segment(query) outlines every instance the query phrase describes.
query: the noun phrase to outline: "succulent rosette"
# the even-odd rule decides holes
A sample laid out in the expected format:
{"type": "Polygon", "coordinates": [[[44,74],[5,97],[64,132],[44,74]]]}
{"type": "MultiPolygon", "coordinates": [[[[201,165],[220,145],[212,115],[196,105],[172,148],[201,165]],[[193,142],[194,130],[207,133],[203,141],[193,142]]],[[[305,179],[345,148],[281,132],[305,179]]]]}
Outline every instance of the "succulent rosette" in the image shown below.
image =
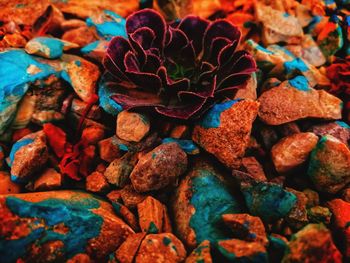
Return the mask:
{"type": "Polygon", "coordinates": [[[238,28],[226,20],[220,19],[212,22],[198,17],[190,15],[179,21],[167,24],[162,16],[156,11],[149,9],[144,9],[130,15],[126,21],[127,39],[119,36],[113,38],[110,42],[104,61],[104,65],[108,73],[114,77],[114,94],[112,98],[125,110],[145,108],[149,108],[164,116],[183,120],[197,117],[216,102],[227,97],[232,97],[237,89],[242,86],[256,69],[256,65],[252,56],[244,50],[236,51],[241,35],[238,28]]]}

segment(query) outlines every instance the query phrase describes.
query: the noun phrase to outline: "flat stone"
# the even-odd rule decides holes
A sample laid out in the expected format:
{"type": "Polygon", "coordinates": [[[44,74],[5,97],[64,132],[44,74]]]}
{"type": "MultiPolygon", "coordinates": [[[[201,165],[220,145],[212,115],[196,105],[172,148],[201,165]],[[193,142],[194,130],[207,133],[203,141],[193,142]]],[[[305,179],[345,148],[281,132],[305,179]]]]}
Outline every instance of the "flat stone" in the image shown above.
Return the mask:
{"type": "Polygon", "coordinates": [[[136,191],[141,192],[145,192],[154,190],[158,190],[167,186],[177,184],[178,178],[187,170],[187,154],[179,147],[177,143],[165,143],[167,144],[162,144],[140,158],[130,175],[131,182],[136,191]]]}
{"type": "Polygon", "coordinates": [[[63,177],[62,174],[61,174],[54,169],[52,168],[48,168],[43,171],[43,172],[34,182],[34,190],[37,191],[44,191],[57,189],[61,186],[63,177]]]}
{"type": "Polygon", "coordinates": [[[314,133],[308,132],[306,133],[297,133],[287,137],[285,137],[272,147],[271,153],[272,160],[278,173],[284,173],[292,170],[298,167],[302,164],[306,162],[311,152],[318,142],[318,137],[314,133]]]}
{"type": "Polygon", "coordinates": [[[280,86],[272,88],[261,95],[258,100],[260,103],[259,116],[262,121],[270,125],[278,125],[306,118],[317,118],[326,120],[337,119],[341,119],[342,104],[341,100],[323,90],[316,90],[310,87],[305,77],[298,76],[293,79],[283,82],[280,86]]]}
{"type": "Polygon", "coordinates": [[[111,253],[115,251],[133,231],[130,227],[114,214],[112,206],[108,203],[89,194],[77,191],[50,191],[46,192],[0,196],[0,223],[2,227],[2,238],[0,242],[0,262],[15,262],[19,260],[36,262],[41,261],[45,262],[52,261],[65,262],[79,252],[86,254],[94,261],[101,262],[111,253]]]}
{"type": "Polygon", "coordinates": [[[29,181],[34,173],[43,167],[43,165],[47,162],[48,158],[48,148],[46,144],[46,136],[43,131],[39,131],[25,136],[16,142],[12,147],[9,158],[10,159],[11,175],[11,181],[18,183],[25,183],[29,181]]]}
{"type": "Polygon", "coordinates": [[[289,248],[282,261],[287,263],[292,262],[300,263],[305,262],[327,262],[342,263],[342,256],[337,248],[333,242],[331,232],[322,224],[309,224],[301,230],[294,235],[289,244],[289,248]]]}
{"type": "Polygon", "coordinates": [[[269,262],[267,253],[265,247],[261,243],[257,242],[249,242],[237,239],[230,239],[226,240],[218,241],[218,248],[221,254],[225,257],[228,262],[258,262],[265,263],[269,262]]]}
{"type": "Polygon", "coordinates": [[[237,168],[240,166],[241,160],[249,143],[252,126],[257,114],[259,103],[247,100],[233,100],[217,104],[206,113],[199,124],[195,126],[192,136],[193,141],[200,145],[203,149],[212,154],[221,162],[229,168],[237,168]]]}
{"type": "Polygon", "coordinates": [[[327,135],[322,137],[312,152],[308,169],[308,174],[311,180],[315,186],[317,190],[328,193],[333,194],[337,193],[347,185],[350,181],[350,151],[346,144],[343,143],[331,135],[327,135]]]}
{"type": "Polygon", "coordinates": [[[171,233],[164,233],[160,234],[150,234],[145,237],[141,243],[139,250],[135,259],[135,263],[141,263],[164,262],[168,262],[179,263],[184,261],[186,257],[186,251],[184,246],[180,240],[176,236],[171,233]]]}
{"type": "Polygon", "coordinates": [[[132,142],[138,142],[144,138],[148,133],[150,129],[150,123],[149,118],[145,115],[137,113],[125,111],[123,111],[118,114],[117,118],[116,131],[116,135],[120,138],[127,141],[132,142]]]}

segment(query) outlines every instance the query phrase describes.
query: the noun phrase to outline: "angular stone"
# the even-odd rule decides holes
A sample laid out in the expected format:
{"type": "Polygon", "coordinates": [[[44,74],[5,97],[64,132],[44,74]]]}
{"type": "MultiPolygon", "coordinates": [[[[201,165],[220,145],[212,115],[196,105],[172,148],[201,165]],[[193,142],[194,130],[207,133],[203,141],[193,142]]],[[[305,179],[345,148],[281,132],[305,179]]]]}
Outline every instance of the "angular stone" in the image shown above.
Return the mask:
{"type": "Polygon", "coordinates": [[[46,144],[46,137],[44,131],[39,131],[25,136],[19,140],[13,145],[9,156],[11,169],[11,181],[18,183],[23,183],[28,182],[31,176],[37,171],[42,168],[48,159],[48,148],[46,144]]]}
{"type": "Polygon", "coordinates": [[[235,238],[238,238],[247,241],[254,242],[258,242],[264,246],[268,246],[268,240],[266,234],[265,228],[263,223],[259,217],[255,217],[248,214],[223,214],[222,217],[223,222],[229,227],[235,238]]]}
{"type": "Polygon", "coordinates": [[[106,179],[103,175],[102,173],[95,171],[86,177],[86,190],[95,193],[104,193],[108,191],[109,187],[109,185],[106,179]]]}
{"type": "Polygon", "coordinates": [[[311,223],[322,223],[327,225],[331,222],[331,218],[332,214],[328,208],[326,207],[319,206],[316,206],[312,207],[307,210],[307,214],[308,218],[311,223]]]}
{"type": "Polygon", "coordinates": [[[257,102],[245,100],[233,100],[225,102],[216,105],[206,113],[199,124],[195,126],[192,136],[193,141],[197,143],[208,152],[214,155],[217,159],[230,168],[239,168],[241,160],[240,159],[244,154],[249,142],[253,122],[256,117],[259,105],[257,102]]]}
{"type": "Polygon", "coordinates": [[[246,83],[240,88],[237,91],[233,99],[245,99],[256,100],[257,98],[257,78],[256,73],[253,73],[246,83]]]}
{"type": "Polygon", "coordinates": [[[292,193],[286,190],[284,190],[282,186],[276,184],[265,182],[254,182],[250,183],[241,183],[241,190],[244,196],[246,204],[250,213],[255,216],[259,216],[264,222],[272,222],[284,217],[289,213],[297,201],[296,196],[292,193]]]}
{"type": "Polygon", "coordinates": [[[312,126],[309,130],[319,136],[331,135],[339,140],[344,143],[347,144],[350,139],[350,126],[345,123],[346,122],[338,121],[334,121],[336,122],[331,122],[312,126]]]}
{"type": "Polygon", "coordinates": [[[263,181],[267,180],[262,165],[257,161],[255,157],[245,157],[243,158],[242,159],[242,166],[246,172],[253,176],[254,178],[258,178],[262,181],[263,181]]]}
{"type": "Polygon", "coordinates": [[[112,203],[115,213],[123,219],[135,232],[139,232],[140,230],[140,229],[137,218],[136,217],[126,206],[117,201],[112,201],[112,203]]]}
{"type": "Polygon", "coordinates": [[[206,160],[197,160],[187,176],[184,178],[176,189],[172,201],[172,219],[179,237],[189,248],[193,249],[206,239],[215,244],[218,240],[227,238],[227,232],[217,223],[219,218],[224,214],[231,213],[240,213],[242,209],[238,201],[230,191],[230,187],[227,185],[227,181],[223,178],[222,174],[215,170],[213,166],[206,160]]]}
{"type": "Polygon", "coordinates": [[[132,184],[136,191],[140,192],[144,192],[161,189],[167,186],[177,184],[178,178],[181,175],[187,170],[187,154],[179,147],[177,143],[165,143],[167,144],[162,144],[140,158],[133,170],[130,176],[132,184]]]}
{"type": "Polygon", "coordinates": [[[122,153],[119,146],[118,145],[115,141],[114,138],[116,137],[110,137],[100,141],[98,144],[99,155],[101,159],[109,163],[118,158],[122,156],[122,153]]]}
{"type": "Polygon", "coordinates": [[[297,197],[297,201],[288,214],[285,218],[285,219],[289,226],[293,229],[299,230],[307,224],[308,224],[308,216],[306,208],[307,202],[307,196],[302,192],[290,188],[285,189],[292,193],[297,197]]]}
{"type": "Polygon", "coordinates": [[[308,82],[305,77],[299,76],[293,79],[285,81],[278,87],[272,88],[261,95],[258,100],[260,103],[259,116],[262,121],[270,125],[278,125],[297,120],[308,118],[316,118],[328,120],[329,119],[341,119],[342,104],[341,100],[323,90],[317,90],[310,88],[308,82]]]}
{"type": "Polygon", "coordinates": [[[77,252],[86,253],[93,261],[102,262],[110,253],[114,252],[133,231],[133,230],[114,214],[112,206],[108,203],[96,198],[89,194],[77,191],[50,191],[48,192],[19,194],[15,195],[0,196],[0,225],[1,225],[0,258],[0,262],[14,262],[20,259],[23,261],[30,259],[34,262],[38,262],[39,258],[42,262],[55,261],[64,262],[74,256],[77,252]],[[51,252],[45,254],[45,251],[51,252]],[[15,248],[16,253],[13,252],[15,248]]]}
{"type": "Polygon", "coordinates": [[[20,187],[19,185],[11,181],[11,178],[9,173],[4,171],[0,171],[0,194],[15,194],[20,193],[21,188],[20,187]]]}
{"type": "Polygon", "coordinates": [[[210,251],[210,243],[208,240],[204,240],[201,244],[192,251],[190,255],[186,258],[185,263],[199,263],[197,262],[206,263],[211,263],[213,262],[210,251]]]}
{"type": "Polygon", "coordinates": [[[322,224],[309,224],[301,230],[294,235],[289,244],[289,248],[282,261],[282,262],[287,263],[294,262],[292,263],[315,262],[327,262],[342,263],[342,256],[334,244],[332,239],[331,232],[322,224]]]}
{"type": "Polygon", "coordinates": [[[308,169],[308,174],[310,178],[318,191],[334,194],[338,192],[347,185],[350,181],[350,151],[347,145],[330,135],[322,137],[312,152],[308,169]]]}
{"type": "Polygon", "coordinates": [[[119,262],[128,263],[133,263],[138,250],[142,241],[145,237],[147,233],[142,232],[141,233],[137,233],[129,235],[128,237],[117,250],[115,253],[115,257],[119,262]]]}
{"type": "Polygon", "coordinates": [[[333,219],[332,223],[337,232],[340,234],[341,247],[344,254],[347,259],[350,259],[350,207],[350,203],[344,201],[340,199],[335,199],[327,203],[327,205],[332,213],[333,215],[333,219]]]}
{"type": "Polygon", "coordinates": [[[142,232],[150,233],[151,234],[155,234],[165,232],[171,232],[171,229],[166,229],[166,225],[164,223],[168,217],[167,212],[166,206],[164,205],[156,199],[150,196],[147,197],[147,198],[137,205],[137,209],[139,217],[139,223],[142,232]]]}
{"type": "Polygon", "coordinates": [[[226,240],[218,241],[218,248],[221,254],[225,257],[228,262],[255,262],[268,263],[268,256],[265,247],[261,243],[257,242],[249,242],[237,239],[230,239],[226,240]]]}
{"type": "Polygon", "coordinates": [[[293,16],[287,15],[283,12],[274,9],[269,6],[264,5],[258,2],[255,7],[257,20],[263,24],[263,32],[262,39],[266,45],[280,42],[293,43],[300,43],[303,35],[303,30],[297,18],[293,16]]]}
{"type": "Polygon", "coordinates": [[[79,47],[83,47],[92,42],[97,41],[96,37],[92,31],[86,25],[82,25],[82,26],[75,28],[66,30],[64,34],[62,36],[62,40],[68,41],[75,44],[79,47]]]}
{"type": "Polygon", "coordinates": [[[117,118],[116,131],[116,135],[120,138],[126,141],[131,142],[138,142],[144,138],[148,133],[150,129],[150,122],[149,118],[145,115],[133,112],[123,111],[118,114],[117,118]]]}
{"type": "Polygon", "coordinates": [[[44,191],[58,189],[62,184],[63,177],[61,173],[57,172],[54,168],[48,168],[43,171],[43,172],[34,182],[34,190],[37,191],[44,191]]]}
{"type": "Polygon", "coordinates": [[[129,177],[137,161],[136,157],[135,155],[131,155],[127,153],[123,157],[116,159],[109,164],[104,173],[104,177],[108,180],[109,183],[115,185],[119,188],[121,188],[125,186],[128,182],[129,181],[129,177]]]}
{"type": "Polygon", "coordinates": [[[131,184],[128,184],[130,185],[126,185],[123,189],[120,190],[121,197],[123,201],[124,204],[130,209],[136,208],[137,204],[138,204],[144,200],[147,196],[147,195],[139,193],[140,192],[135,191],[135,190],[131,184]]]}
{"type": "Polygon", "coordinates": [[[275,166],[276,170],[280,173],[284,173],[292,170],[298,167],[302,164],[307,161],[310,153],[316,145],[318,141],[318,137],[314,133],[308,132],[306,133],[298,133],[285,137],[272,147],[271,154],[272,160],[275,166]]]}
{"type": "Polygon", "coordinates": [[[164,233],[160,234],[150,234],[145,237],[141,243],[139,250],[135,259],[135,263],[143,263],[162,262],[166,262],[179,263],[184,261],[186,257],[186,251],[184,246],[180,240],[174,235],[170,233],[164,233]]]}

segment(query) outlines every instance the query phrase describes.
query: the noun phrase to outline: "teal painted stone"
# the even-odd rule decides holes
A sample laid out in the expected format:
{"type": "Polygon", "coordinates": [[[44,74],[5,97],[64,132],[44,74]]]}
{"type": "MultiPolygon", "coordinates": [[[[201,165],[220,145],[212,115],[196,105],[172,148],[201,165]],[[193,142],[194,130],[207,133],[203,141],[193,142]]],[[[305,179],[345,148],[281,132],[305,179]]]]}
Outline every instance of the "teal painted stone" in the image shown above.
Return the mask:
{"type": "Polygon", "coordinates": [[[271,183],[265,182],[259,182],[257,183],[253,183],[250,185],[244,185],[241,189],[244,196],[246,205],[247,205],[248,209],[252,215],[258,216],[265,222],[273,222],[277,220],[286,216],[296,203],[298,198],[292,193],[285,190],[279,185],[271,183]]]}
{"type": "Polygon", "coordinates": [[[121,36],[127,38],[127,36],[125,26],[126,21],[124,18],[113,12],[108,10],[104,10],[104,11],[91,17],[87,18],[86,22],[87,26],[95,28],[98,35],[102,38],[106,40],[110,40],[112,37],[117,36],[121,36]]]}
{"type": "Polygon", "coordinates": [[[234,195],[230,191],[230,189],[225,180],[212,166],[199,160],[190,171],[188,175],[182,180],[176,190],[172,205],[174,216],[174,222],[178,232],[179,236],[190,248],[194,248],[205,240],[209,240],[215,246],[218,240],[229,238],[228,234],[224,227],[221,216],[228,213],[238,213],[242,212],[242,208],[234,195]]]}
{"type": "Polygon", "coordinates": [[[46,262],[50,261],[63,262],[73,257],[79,253],[85,253],[95,261],[103,262],[108,256],[112,252],[120,245],[133,230],[114,214],[112,206],[106,202],[86,193],[74,191],[52,191],[50,192],[34,193],[0,196],[0,204],[1,210],[0,225],[4,227],[8,231],[1,232],[0,241],[0,261],[6,263],[15,262],[20,259],[25,262],[29,259],[34,262],[42,261],[46,262]],[[14,231],[22,228],[22,232],[14,231]]]}

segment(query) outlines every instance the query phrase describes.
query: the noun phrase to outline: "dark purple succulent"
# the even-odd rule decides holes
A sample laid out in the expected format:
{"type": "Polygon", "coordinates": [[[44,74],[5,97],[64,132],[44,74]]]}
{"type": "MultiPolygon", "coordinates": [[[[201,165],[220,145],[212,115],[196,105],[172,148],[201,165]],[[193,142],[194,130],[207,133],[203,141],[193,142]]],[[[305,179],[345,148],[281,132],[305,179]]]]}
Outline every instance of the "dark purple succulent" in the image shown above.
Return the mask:
{"type": "Polygon", "coordinates": [[[187,119],[197,117],[217,101],[234,95],[236,89],[243,84],[256,69],[255,61],[250,54],[245,51],[236,51],[241,35],[238,28],[226,20],[222,19],[212,22],[192,15],[168,25],[160,14],[150,9],[144,9],[129,16],[126,21],[126,30],[129,38],[115,37],[110,42],[104,61],[104,65],[108,72],[115,77],[115,94],[112,98],[126,110],[141,108],[150,108],[165,116],[180,119],[187,119]]]}

